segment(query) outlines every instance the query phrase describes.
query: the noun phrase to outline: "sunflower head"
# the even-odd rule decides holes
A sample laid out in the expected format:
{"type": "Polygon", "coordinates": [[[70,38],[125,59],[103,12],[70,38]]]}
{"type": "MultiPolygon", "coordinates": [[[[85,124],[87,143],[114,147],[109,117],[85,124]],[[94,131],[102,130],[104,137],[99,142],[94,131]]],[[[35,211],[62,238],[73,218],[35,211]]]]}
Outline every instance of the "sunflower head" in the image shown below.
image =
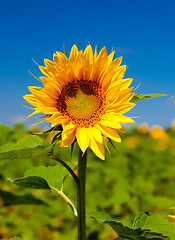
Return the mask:
{"type": "Polygon", "coordinates": [[[46,113],[45,122],[51,122],[52,128],[61,124],[63,128],[60,147],[66,147],[73,143],[76,137],[79,146],[83,153],[85,152],[88,147],[100,158],[104,160],[105,157],[103,145],[105,139],[109,138],[116,142],[122,142],[116,130],[121,128],[121,124],[132,123],[133,119],[122,114],[129,111],[135,104],[130,102],[134,94],[129,87],[132,81],[132,78],[123,79],[126,69],[125,65],[120,66],[122,59],[121,57],[113,60],[114,52],[108,55],[105,46],[98,54],[96,48],[94,54],[91,45],[87,46],[84,52],[77,49],[76,45],[73,45],[68,59],[62,52],[57,52],[53,56],[53,61],[44,59],[45,67],[39,66],[40,70],[45,76],[39,77],[44,87],[29,87],[31,94],[25,95],[24,99],[32,105],[35,106],[34,111],[29,117],[39,113],[46,113]]]}

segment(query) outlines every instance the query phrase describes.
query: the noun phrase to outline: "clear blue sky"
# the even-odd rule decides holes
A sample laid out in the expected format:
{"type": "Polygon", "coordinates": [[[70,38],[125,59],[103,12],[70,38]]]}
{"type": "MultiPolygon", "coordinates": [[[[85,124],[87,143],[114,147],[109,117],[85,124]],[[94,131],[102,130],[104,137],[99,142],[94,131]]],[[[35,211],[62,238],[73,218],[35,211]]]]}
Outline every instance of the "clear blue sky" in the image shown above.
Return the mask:
{"type": "MultiPolygon", "coordinates": [[[[115,57],[123,56],[123,64],[129,66],[125,77],[132,77],[134,80],[133,86],[136,87],[141,81],[141,86],[137,89],[136,93],[165,93],[175,96],[175,0],[162,0],[127,0],[123,1],[113,0],[97,0],[84,1],[34,0],[3,0],[0,5],[0,95],[0,123],[11,126],[14,121],[26,119],[32,111],[23,107],[26,103],[22,96],[28,92],[27,86],[35,85],[40,86],[40,83],[28,73],[28,69],[35,75],[39,77],[40,73],[37,66],[32,60],[32,58],[42,66],[44,58],[52,59],[54,51],[63,51],[63,44],[65,44],[66,54],[68,55],[73,44],[77,45],[79,49],[85,49],[86,45],[90,42],[94,49],[96,44],[99,50],[105,45],[110,54],[112,47],[116,52],[115,57]]],[[[129,116],[140,116],[136,121],[136,125],[146,121],[150,126],[157,124],[167,128],[175,117],[175,99],[165,97],[156,99],[148,100],[138,103],[134,109],[129,112],[129,116]]],[[[35,119],[27,120],[27,125],[38,120],[35,119]]]]}

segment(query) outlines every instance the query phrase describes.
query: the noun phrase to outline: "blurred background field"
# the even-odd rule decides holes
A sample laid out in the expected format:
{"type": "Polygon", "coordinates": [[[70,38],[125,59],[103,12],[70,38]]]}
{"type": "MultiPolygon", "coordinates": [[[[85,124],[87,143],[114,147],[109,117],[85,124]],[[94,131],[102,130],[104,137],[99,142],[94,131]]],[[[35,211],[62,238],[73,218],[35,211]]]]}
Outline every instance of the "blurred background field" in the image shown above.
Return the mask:
{"type": "MultiPolygon", "coordinates": [[[[107,143],[110,153],[106,150],[106,161],[101,161],[89,150],[87,176],[87,211],[99,210],[109,214],[130,227],[135,217],[139,212],[146,211],[151,211],[160,215],[164,218],[168,219],[167,215],[171,213],[170,207],[175,206],[175,121],[170,128],[164,129],[159,126],[149,128],[146,123],[139,126],[130,126],[122,136],[122,144],[115,144],[115,150],[110,143],[107,143]]],[[[77,229],[74,217],[69,207],[65,204],[64,200],[55,193],[48,192],[44,190],[34,190],[24,189],[12,184],[8,179],[13,179],[23,177],[26,170],[34,166],[44,165],[46,166],[58,164],[54,160],[40,159],[31,160],[0,160],[0,239],[9,238],[15,235],[21,236],[23,240],[63,240],[69,239],[76,240],[77,229]],[[38,201],[37,204],[17,205],[11,205],[11,202],[3,202],[3,191],[7,191],[16,195],[21,196],[32,193],[34,197],[45,202],[45,206],[38,201]]],[[[29,130],[25,130],[23,124],[18,124],[11,128],[0,125],[0,145],[15,142],[31,134],[40,131],[36,127],[29,130]]],[[[108,240],[116,238],[109,226],[102,226],[94,220],[87,218],[87,226],[88,240],[108,240]]],[[[76,205],[76,186],[70,176],[65,179],[64,191],[72,201],[76,205]]],[[[70,162],[71,151],[70,148],[58,148],[57,155],[65,161],[70,162]]],[[[48,145],[53,137],[53,134],[45,134],[40,136],[44,145],[48,145]]],[[[76,145],[74,151],[71,161],[76,163],[78,151],[76,145]]]]}

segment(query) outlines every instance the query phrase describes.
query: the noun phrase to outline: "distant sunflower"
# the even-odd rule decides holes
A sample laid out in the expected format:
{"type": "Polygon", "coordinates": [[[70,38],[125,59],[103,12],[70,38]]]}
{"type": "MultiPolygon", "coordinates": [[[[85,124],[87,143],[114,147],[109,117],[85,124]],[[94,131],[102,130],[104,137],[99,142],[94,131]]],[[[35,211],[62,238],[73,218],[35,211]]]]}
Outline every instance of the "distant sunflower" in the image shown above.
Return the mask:
{"type": "MultiPolygon", "coordinates": [[[[170,217],[173,221],[175,224],[175,215],[168,215],[168,217],[170,217]]],[[[175,207],[174,207],[169,208],[175,210],[175,207]]]]}
{"type": "Polygon", "coordinates": [[[45,67],[39,66],[40,70],[45,76],[40,77],[44,87],[29,87],[31,94],[25,95],[24,99],[32,105],[36,107],[35,110],[29,117],[39,113],[43,113],[47,114],[45,121],[50,122],[52,127],[62,124],[63,129],[62,134],[61,147],[66,147],[73,143],[76,137],[79,146],[83,153],[85,152],[88,147],[101,159],[105,159],[103,144],[105,139],[108,138],[116,142],[121,142],[121,139],[116,130],[121,128],[121,124],[131,123],[135,121],[132,118],[122,115],[134,107],[135,104],[130,102],[134,94],[132,91],[134,88],[128,88],[132,82],[132,78],[123,79],[126,69],[126,65],[120,66],[123,57],[113,60],[114,52],[107,56],[107,51],[104,46],[98,55],[96,48],[94,54],[91,45],[87,46],[84,52],[78,50],[76,45],[73,45],[68,59],[62,52],[57,52],[53,56],[53,61],[44,59],[45,67]]]}

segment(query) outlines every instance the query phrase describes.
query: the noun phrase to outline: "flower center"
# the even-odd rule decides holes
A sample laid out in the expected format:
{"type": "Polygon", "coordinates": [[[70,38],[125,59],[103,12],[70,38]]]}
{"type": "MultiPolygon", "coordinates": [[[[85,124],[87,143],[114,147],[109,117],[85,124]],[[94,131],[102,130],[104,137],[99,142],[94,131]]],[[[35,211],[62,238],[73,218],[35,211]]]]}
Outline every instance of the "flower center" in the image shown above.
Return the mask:
{"type": "Polygon", "coordinates": [[[57,101],[58,102],[57,107],[58,109],[65,118],[67,118],[80,127],[86,127],[93,126],[99,119],[104,112],[105,102],[105,98],[104,94],[102,94],[101,88],[99,88],[96,82],[84,80],[75,80],[71,82],[70,82],[63,88],[61,93],[57,101]]]}

